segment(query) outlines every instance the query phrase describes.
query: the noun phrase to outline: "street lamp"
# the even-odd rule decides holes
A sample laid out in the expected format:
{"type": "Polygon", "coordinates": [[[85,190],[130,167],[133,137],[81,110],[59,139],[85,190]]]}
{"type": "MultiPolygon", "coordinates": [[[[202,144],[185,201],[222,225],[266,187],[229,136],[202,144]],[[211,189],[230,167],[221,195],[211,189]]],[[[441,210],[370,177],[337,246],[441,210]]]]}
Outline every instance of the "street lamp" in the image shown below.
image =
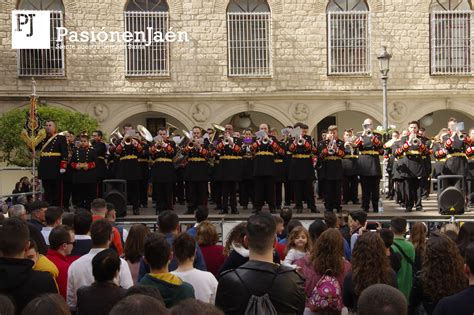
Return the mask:
{"type": "Polygon", "coordinates": [[[390,60],[392,56],[391,54],[387,52],[386,46],[382,46],[382,51],[380,55],[379,54],[377,58],[379,61],[380,71],[382,76],[381,77],[383,85],[383,126],[385,131],[389,130],[388,129],[388,117],[387,90],[387,85],[389,68],[390,60]]]}

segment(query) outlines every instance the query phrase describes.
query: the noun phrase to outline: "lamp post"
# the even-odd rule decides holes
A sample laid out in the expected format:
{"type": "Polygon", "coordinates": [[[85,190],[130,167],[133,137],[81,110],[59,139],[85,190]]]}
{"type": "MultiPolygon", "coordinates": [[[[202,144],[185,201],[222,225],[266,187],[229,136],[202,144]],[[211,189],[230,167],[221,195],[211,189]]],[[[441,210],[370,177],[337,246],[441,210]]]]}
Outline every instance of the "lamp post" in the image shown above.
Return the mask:
{"type": "Polygon", "coordinates": [[[387,52],[386,46],[382,46],[382,50],[380,55],[378,55],[377,59],[379,60],[379,64],[380,68],[381,76],[383,87],[383,127],[386,132],[388,129],[388,106],[387,101],[388,103],[387,96],[387,86],[389,67],[390,60],[392,56],[391,54],[387,52]]]}

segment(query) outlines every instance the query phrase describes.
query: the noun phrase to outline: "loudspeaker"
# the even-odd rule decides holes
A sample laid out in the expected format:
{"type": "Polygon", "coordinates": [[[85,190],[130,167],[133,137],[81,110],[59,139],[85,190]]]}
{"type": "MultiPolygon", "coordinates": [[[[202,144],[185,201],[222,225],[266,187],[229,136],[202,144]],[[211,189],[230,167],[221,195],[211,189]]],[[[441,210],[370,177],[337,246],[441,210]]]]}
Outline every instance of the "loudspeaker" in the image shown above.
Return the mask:
{"type": "Polygon", "coordinates": [[[125,217],[127,213],[127,185],[126,180],[121,180],[116,179],[112,180],[103,180],[103,197],[106,201],[111,203],[115,205],[116,213],[117,217],[125,217]]]}
{"type": "Polygon", "coordinates": [[[438,205],[439,213],[445,215],[458,215],[464,213],[465,201],[464,176],[458,175],[443,175],[437,177],[438,187],[438,205]],[[456,182],[454,187],[453,182],[456,182]]]}

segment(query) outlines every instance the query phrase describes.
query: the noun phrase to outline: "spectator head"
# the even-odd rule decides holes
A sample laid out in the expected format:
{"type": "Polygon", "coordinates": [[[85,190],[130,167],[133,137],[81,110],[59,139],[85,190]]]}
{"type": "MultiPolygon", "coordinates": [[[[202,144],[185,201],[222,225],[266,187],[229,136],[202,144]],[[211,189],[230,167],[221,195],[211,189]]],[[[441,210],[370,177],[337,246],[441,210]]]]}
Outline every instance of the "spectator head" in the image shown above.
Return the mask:
{"type": "Polygon", "coordinates": [[[0,294],[0,314],[5,315],[14,315],[15,313],[15,307],[11,300],[6,296],[2,294],[0,294]]]}
{"type": "Polygon", "coordinates": [[[28,197],[24,195],[20,196],[17,199],[17,204],[19,204],[26,205],[28,202],[28,197]]]}
{"type": "Polygon", "coordinates": [[[17,204],[12,206],[8,209],[8,217],[11,218],[17,218],[21,220],[26,221],[27,219],[27,212],[25,206],[21,204],[17,204]]]}
{"type": "Polygon", "coordinates": [[[150,232],[147,226],[143,224],[134,224],[130,229],[129,233],[126,240],[124,249],[125,259],[131,263],[135,263],[140,260],[144,253],[144,242],[145,238],[150,232]]]}
{"type": "Polygon", "coordinates": [[[312,250],[310,254],[310,260],[314,269],[317,273],[322,274],[329,270],[330,270],[334,277],[338,277],[343,272],[344,266],[343,262],[344,250],[344,243],[342,235],[337,229],[329,228],[321,234],[315,242],[312,250]]]}
{"type": "Polygon", "coordinates": [[[406,315],[408,311],[408,304],[404,295],[397,289],[386,284],[374,284],[363,290],[358,300],[357,314],[362,315],[406,315]]]}
{"type": "Polygon", "coordinates": [[[5,220],[0,228],[0,252],[3,257],[12,258],[24,258],[29,247],[29,243],[30,235],[28,227],[25,221],[15,218],[10,218],[5,220]]]}
{"type": "Polygon", "coordinates": [[[292,214],[293,214],[291,209],[289,208],[282,208],[282,210],[280,212],[280,217],[284,220],[284,224],[286,227],[292,218],[292,214]]]}
{"type": "Polygon", "coordinates": [[[64,212],[62,216],[62,220],[61,221],[63,225],[66,225],[72,228],[74,227],[74,213],[68,212],[64,212]]]}
{"type": "Polygon", "coordinates": [[[109,220],[109,221],[114,222],[116,221],[116,211],[115,206],[113,203],[107,202],[106,205],[107,210],[105,218],[109,220]]]}
{"type": "Polygon", "coordinates": [[[37,244],[34,240],[30,240],[29,245],[28,251],[26,253],[25,258],[31,260],[36,264],[39,258],[39,253],[37,244]]]}
{"type": "Polygon", "coordinates": [[[157,287],[149,285],[143,285],[137,284],[127,289],[126,296],[129,296],[139,294],[149,296],[156,299],[157,300],[162,303],[164,303],[164,301],[159,289],[157,287]]]}
{"type": "Polygon", "coordinates": [[[29,204],[27,208],[31,215],[31,218],[37,220],[41,222],[45,222],[45,213],[49,205],[47,202],[43,201],[35,201],[30,204],[29,204]]]}
{"type": "Polygon", "coordinates": [[[276,223],[277,235],[281,235],[284,231],[284,221],[281,217],[277,216],[274,216],[275,222],[276,223]]]}
{"type": "Polygon", "coordinates": [[[112,226],[110,222],[105,219],[101,219],[93,222],[90,229],[92,244],[94,248],[109,248],[113,236],[112,231],[112,226]]]}
{"type": "Polygon", "coordinates": [[[218,234],[215,226],[211,222],[206,220],[200,223],[197,228],[196,240],[199,245],[202,246],[208,246],[215,245],[218,241],[218,234]]]}
{"type": "Polygon", "coordinates": [[[337,223],[338,221],[337,216],[334,212],[330,211],[325,211],[324,216],[324,222],[328,228],[335,228],[337,227],[337,223]]]}
{"type": "Polygon", "coordinates": [[[158,225],[160,233],[166,234],[173,233],[177,232],[179,229],[179,220],[178,216],[175,212],[170,210],[166,210],[166,211],[161,212],[158,217],[158,225]]]}
{"type": "Polygon", "coordinates": [[[379,234],[383,241],[386,248],[390,248],[393,245],[394,241],[394,235],[393,231],[387,228],[382,228],[379,232],[379,234]]]}
{"type": "Polygon", "coordinates": [[[50,249],[57,251],[66,256],[70,255],[73,249],[75,241],[75,237],[74,232],[72,228],[66,225],[60,225],[54,228],[53,228],[49,236],[50,249]]]}
{"type": "Polygon", "coordinates": [[[310,225],[308,230],[311,241],[314,243],[322,233],[326,230],[327,230],[327,225],[320,219],[315,219],[310,225]]]}
{"type": "Polygon", "coordinates": [[[52,227],[57,226],[61,224],[61,222],[63,211],[60,207],[48,207],[45,213],[45,217],[46,225],[50,227],[52,227]]]}
{"type": "Polygon", "coordinates": [[[174,238],[173,243],[173,252],[179,264],[185,263],[189,261],[194,261],[195,254],[196,250],[196,243],[192,236],[187,233],[180,233],[174,238]]]}
{"type": "Polygon", "coordinates": [[[194,314],[218,315],[224,315],[224,313],[212,304],[205,303],[199,300],[191,299],[187,299],[182,301],[177,305],[173,307],[170,311],[171,315],[194,314]]]}
{"type": "Polygon", "coordinates": [[[200,205],[202,206],[198,206],[197,209],[195,213],[195,218],[197,223],[200,223],[206,220],[207,220],[209,213],[207,206],[206,206],[200,205]]]}
{"type": "Polygon", "coordinates": [[[427,234],[428,230],[426,224],[423,222],[416,222],[412,227],[411,231],[410,232],[410,240],[414,246],[416,250],[423,252],[426,246],[426,242],[427,234]]]}
{"type": "Polygon", "coordinates": [[[70,310],[63,297],[58,294],[45,294],[38,297],[29,302],[22,312],[22,315],[35,315],[39,314],[62,315],[71,315],[70,310]]]}
{"type": "Polygon", "coordinates": [[[294,228],[288,236],[287,241],[286,251],[288,252],[290,249],[295,248],[297,247],[298,243],[304,242],[305,239],[306,241],[304,251],[308,253],[311,249],[311,240],[308,231],[303,226],[299,226],[294,228]]]}
{"type": "Polygon", "coordinates": [[[118,274],[120,270],[121,261],[116,251],[112,249],[106,249],[96,254],[92,260],[92,271],[94,278],[96,282],[108,282],[112,281],[118,274]]]}
{"type": "Polygon", "coordinates": [[[474,242],[474,222],[465,222],[461,227],[459,231],[458,237],[456,239],[456,243],[458,246],[462,256],[463,255],[464,255],[465,248],[472,242],[474,242]]]}
{"type": "Polygon", "coordinates": [[[144,246],[144,258],[146,263],[150,266],[151,270],[161,270],[165,269],[167,270],[169,262],[171,261],[173,254],[171,250],[170,246],[164,235],[159,233],[152,233],[146,236],[144,246]]]}
{"type": "Polygon", "coordinates": [[[276,226],[275,221],[271,215],[267,213],[259,213],[261,214],[254,215],[249,218],[247,222],[247,232],[246,236],[250,253],[252,256],[252,253],[259,255],[265,255],[272,252],[275,241],[276,235],[276,226]]]}
{"type": "Polygon", "coordinates": [[[366,222],[367,218],[367,213],[364,211],[360,210],[356,210],[349,213],[349,226],[352,231],[356,230],[359,228],[364,226],[366,222]]]}
{"type": "Polygon", "coordinates": [[[287,230],[288,236],[291,233],[294,228],[299,226],[303,226],[301,222],[302,221],[300,221],[296,219],[293,219],[289,221],[287,225],[287,230]]]}
{"type": "Polygon", "coordinates": [[[465,252],[465,259],[464,271],[466,275],[470,278],[474,277],[474,243],[471,243],[466,247],[465,252]]]}
{"type": "Polygon", "coordinates": [[[247,243],[245,239],[245,235],[247,234],[247,222],[241,222],[232,228],[227,237],[227,238],[224,249],[224,255],[228,256],[233,249],[234,246],[239,247],[243,247],[247,248],[248,247],[247,243]]]}
{"type": "Polygon", "coordinates": [[[406,233],[407,225],[407,221],[405,218],[401,217],[395,217],[391,219],[390,226],[391,229],[396,236],[404,235],[406,233]]]}
{"type": "Polygon", "coordinates": [[[91,203],[91,210],[92,214],[104,217],[105,219],[107,212],[107,204],[105,200],[101,198],[95,198],[91,203]]]}
{"type": "Polygon", "coordinates": [[[93,220],[92,215],[90,212],[84,209],[78,209],[75,214],[74,217],[73,223],[76,236],[77,235],[87,235],[90,231],[91,225],[93,220]]]}
{"type": "Polygon", "coordinates": [[[136,314],[144,315],[167,314],[169,313],[165,306],[156,299],[150,296],[138,294],[134,294],[126,297],[118,302],[112,309],[109,314],[110,315],[136,314]]]}

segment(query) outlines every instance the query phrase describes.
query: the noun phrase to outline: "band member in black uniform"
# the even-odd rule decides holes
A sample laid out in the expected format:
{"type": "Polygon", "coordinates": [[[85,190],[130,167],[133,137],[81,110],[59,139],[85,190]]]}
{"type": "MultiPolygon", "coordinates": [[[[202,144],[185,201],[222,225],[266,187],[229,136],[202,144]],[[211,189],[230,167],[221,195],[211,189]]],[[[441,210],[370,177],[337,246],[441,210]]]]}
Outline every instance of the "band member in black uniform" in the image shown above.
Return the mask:
{"type": "Polygon", "coordinates": [[[395,199],[396,203],[405,208],[405,199],[404,197],[405,193],[403,184],[404,180],[401,167],[401,161],[397,154],[397,149],[401,148],[403,144],[400,139],[400,135],[398,131],[393,131],[391,140],[384,144],[384,158],[388,159],[388,165],[392,165],[387,167],[387,172],[389,172],[389,199],[395,199]]]}
{"type": "Polygon", "coordinates": [[[369,211],[369,207],[371,200],[374,212],[378,212],[378,206],[380,191],[379,193],[380,181],[382,174],[379,156],[383,151],[382,138],[380,134],[375,134],[373,131],[373,123],[371,119],[365,119],[363,125],[364,130],[361,136],[356,139],[356,144],[359,150],[359,168],[362,193],[362,209],[367,212],[369,211]]]}
{"type": "Polygon", "coordinates": [[[344,150],[345,154],[342,161],[343,173],[342,191],[343,193],[343,204],[347,204],[349,201],[355,204],[359,204],[358,193],[358,189],[359,181],[358,177],[359,173],[358,166],[358,151],[355,144],[355,138],[352,129],[346,129],[344,132],[344,150]]]}
{"type": "Polygon", "coordinates": [[[173,161],[176,154],[176,144],[168,139],[168,132],[166,128],[160,127],[158,130],[158,136],[154,138],[155,142],[150,147],[150,154],[153,161],[151,172],[151,177],[153,185],[153,190],[156,197],[156,213],[158,214],[163,211],[168,210],[173,210],[174,188],[176,177],[173,161]]]}
{"type": "Polygon", "coordinates": [[[119,156],[119,163],[117,171],[117,178],[127,180],[127,196],[128,202],[132,204],[134,216],[139,214],[139,181],[141,178],[140,165],[139,167],[138,156],[143,151],[141,144],[132,136],[135,136],[135,132],[131,124],[127,124],[123,126],[124,136],[121,142],[116,148],[116,152],[119,156]]]}
{"type": "Polygon", "coordinates": [[[432,172],[431,157],[430,151],[429,149],[431,146],[431,139],[427,138],[426,135],[426,130],[424,127],[420,127],[420,129],[418,135],[421,138],[426,139],[425,143],[424,143],[427,149],[423,152],[422,156],[423,164],[426,170],[425,169],[425,174],[421,179],[421,183],[422,199],[427,200],[429,196],[430,192],[430,176],[432,172]]]}
{"type": "Polygon", "coordinates": [[[237,205],[237,183],[241,181],[243,164],[242,157],[242,140],[233,136],[233,129],[231,125],[225,125],[225,131],[224,138],[217,144],[216,149],[220,156],[219,159],[220,161],[216,178],[222,185],[222,208],[220,212],[222,214],[227,214],[230,205],[232,215],[233,214],[238,214],[237,205]]]}
{"type": "Polygon", "coordinates": [[[333,211],[335,208],[337,212],[341,212],[341,185],[343,176],[342,159],[344,156],[344,141],[338,138],[338,131],[337,126],[333,125],[328,127],[328,138],[325,142],[321,143],[322,147],[317,150],[320,152],[319,159],[324,160],[324,165],[322,170],[324,178],[324,203],[327,211],[333,211]]]}
{"type": "Polygon", "coordinates": [[[209,157],[209,142],[207,139],[203,139],[202,135],[202,131],[200,127],[195,126],[192,130],[192,139],[187,146],[182,150],[187,156],[187,165],[185,170],[184,179],[186,181],[187,199],[188,208],[185,214],[193,214],[197,207],[203,205],[207,205],[207,196],[208,194],[207,187],[209,179],[209,165],[207,161],[209,157]]]}
{"type": "Polygon", "coordinates": [[[447,152],[444,148],[444,140],[442,139],[447,139],[449,134],[448,128],[442,128],[439,132],[433,139],[430,150],[432,153],[435,160],[434,166],[432,172],[432,178],[437,179],[443,173],[444,165],[446,161],[446,156],[447,152]]]}
{"type": "Polygon", "coordinates": [[[245,129],[243,133],[242,148],[243,157],[242,178],[241,182],[239,184],[239,204],[244,208],[242,209],[247,210],[249,202],[253,203],[254,189],[253,179],[254,161],[254,157],[252,151],[252,146],[253,140],[252,133],[250,129],[245,129]]]}
{"type": "Polygon", "coordinates": [[[96,161],[97,157],[94,149],[90,147],[89,136],[85,134],[81,134],[79,138],[80,142],[79,147],[75,149],[71,161],[71,166],[74,171],[73,176],[75,195],[76,193],[78,202],[77,206],[86,209],[90,209],[90,205],[93,199],[96,198],[97,177],[96,168],[96,161]]]}
{"type": "Polygon", "coordinates": [[[107,178],[107,167],[105,158],[107,153],[107,147],[103,141],[103,134],[101,130],[97,130],[92,133],[92,138],[91,142],[94,149],[96,153],[97,158],[96,163],[97,185],[97,197],[102,198],[103,194],[103,180],[107,178]]]}
{"type": "MultiPolygon", "coordinates": [[[[274,181],[275,183],[275,203],[276,209],[282,209],[283,193],[283,184],[286,178],[286,171],[285,167],[284,160],[286,153],[285,149],[287,144],[283,141],[277,140],[278,144],[281,149],[275,152],[275,161],[274,159],[275,167],[274,181]]],[[[277,138],[278,134],[276,128],[272,128],[270,134],[273,137],[277,138]]]]}
{"type": "Polygon", "coordinates": [[[428,149],[425,144],[427,139],[418,136],[418,131],[419,125],[417,121],[413,121],[409,123],[408,130],[408,136],[404,136],[401,140],[402,144],[401,148],[397,149],[397,157],[403,157],[401,163],[403,176],[405,180],[405,204],[406,212],[411,212],[413,207],[415,206],[417,211],[422,211],[422,201],[421,178],[426,175],[426,169],[422,157],[425,153],[424,151],[428,149]]]}
{"type": "Polygon", "coordinates": [[[471,128],[469,132],[469,136],[471,140],[471,142],[470,146],[466,149],[466,152],[468,160],[468,164],[467,183],[467,206],[469,211],[474,210],[474,197],[474,143],[473,145],[472,141],[474,138],[474,128],[471,128]]]}
{"type": "MultiPolygon", "coordinates": [[[[324,199],[324,174],[323,170],[324,164],[324,160],[322,160],[318,158],[316,161],[315,170],[316,168],[317,182],[317,198],[320,199],[324,199]]],[[[325,142],[328,138],[327,130],[323,130],[321,136],[321,140],[317,143],[316,148],[316,156],[319,157],[320,153],[319,149],[323,147],[325,143],[325,142]]]]}
{"type": "MultiPolygon", "coordinates": [[[[443,175],[460,175],[466,178],[468,171],[468,162],[467,158],[466,153],[467,148],[471,146],[472,142],[471,138],[464,134],[458,124],[455,120],[450,120],[449,127],[449,135],[445,136],[444,147],[446,154],[446,161],[443,170],[443,175]]],[[[455,180],[447,180],[448,185],[455,185],[459,187],[460,185],[459,181],[454,179],[455,180]]]]}
{"type": "Polygon", "coordinates": [[[38,178],[41,180],[44,191],[44,200],[48,202],[51,206],[61,206],[62,198],[62,187],[61,174],[66,173],[68,153],[67,141],[65,136],[57,134],[57,129],[54,121],[46,121],[45,130],[47,135],[45,139],[39,143],[36,148],[36,152],[40,153],[40,159],[38,167],[38,178]]]}
{"type": "Polygon", "coordinates": [[[62,207],[65,209],[69,209],[71,202],[71,196],[72,198],[72,204],[77,206],[77,200],[74,198],[78,195],[74,192],[73,177],[73,170],[70,164],[76,145],[75,141],[76,141],[74,133],[70,131],[68,131],[65,136],[66,136],[68,151],[68,163],[66,172],[62,174],[63,191],[62,202],[62,207]]]}
{"type": "Polygon", "coordinates": [[[260,137],[256,137],[252,146],[252,150],[255,154],[254,161],[254,187],[255,191],[254,196],[254,212],[259,213],[262,209],[264,202],[266,201],[269,207],[271,213],[275,213],[275,187],[274,183],[275,165],[274,161],[275,157],[275,152],[280,149],[276,138],[268,135],[269,129],[267,124],[264,123],[259,126],[259,131],[264,135],[260,137]]]}
{"type": "Polygon", "coordinates": [[[148,205],[148,188],[150,176],[150,159],[149,144],[143,138],[140,142],[143,150],[139,153],[138,160],[140,171],[141,177],[139,181],[139,198],[141,206],[146,208],[148,205]]]}
{"type": "Polygon", "coordinates": [[[293,128],[293,126],[286,126],[287,131],[288,135],[285,135],[285,139],[283,141],[285,144],[284,148],[286,149],[286,153],[284,159],[285,174],[284,189],[284,202],[287,207],[291,205],[294,201],[294,193],[292,187],[291,181],[289,179],[292,152],[288,150],[288,141],[290,137],[290,134],[293,128]]]}
{"type": "Polygon", "coordinates": [[[304,199],[312,213],[317,213],[316,205],[314,200],[313,183],[315,179],[313,164],[312,160],[313,142],[312,137],[306,134],[308,130],[308,126],[298,122],[293,128],[301,128],[301,134],[296,136],[289,144],[288,148],[291,153],[292,151],[289,174],[289,179],[291,183],[294,194],[296,213],[303,213],[303,201],[304,199]]]}

